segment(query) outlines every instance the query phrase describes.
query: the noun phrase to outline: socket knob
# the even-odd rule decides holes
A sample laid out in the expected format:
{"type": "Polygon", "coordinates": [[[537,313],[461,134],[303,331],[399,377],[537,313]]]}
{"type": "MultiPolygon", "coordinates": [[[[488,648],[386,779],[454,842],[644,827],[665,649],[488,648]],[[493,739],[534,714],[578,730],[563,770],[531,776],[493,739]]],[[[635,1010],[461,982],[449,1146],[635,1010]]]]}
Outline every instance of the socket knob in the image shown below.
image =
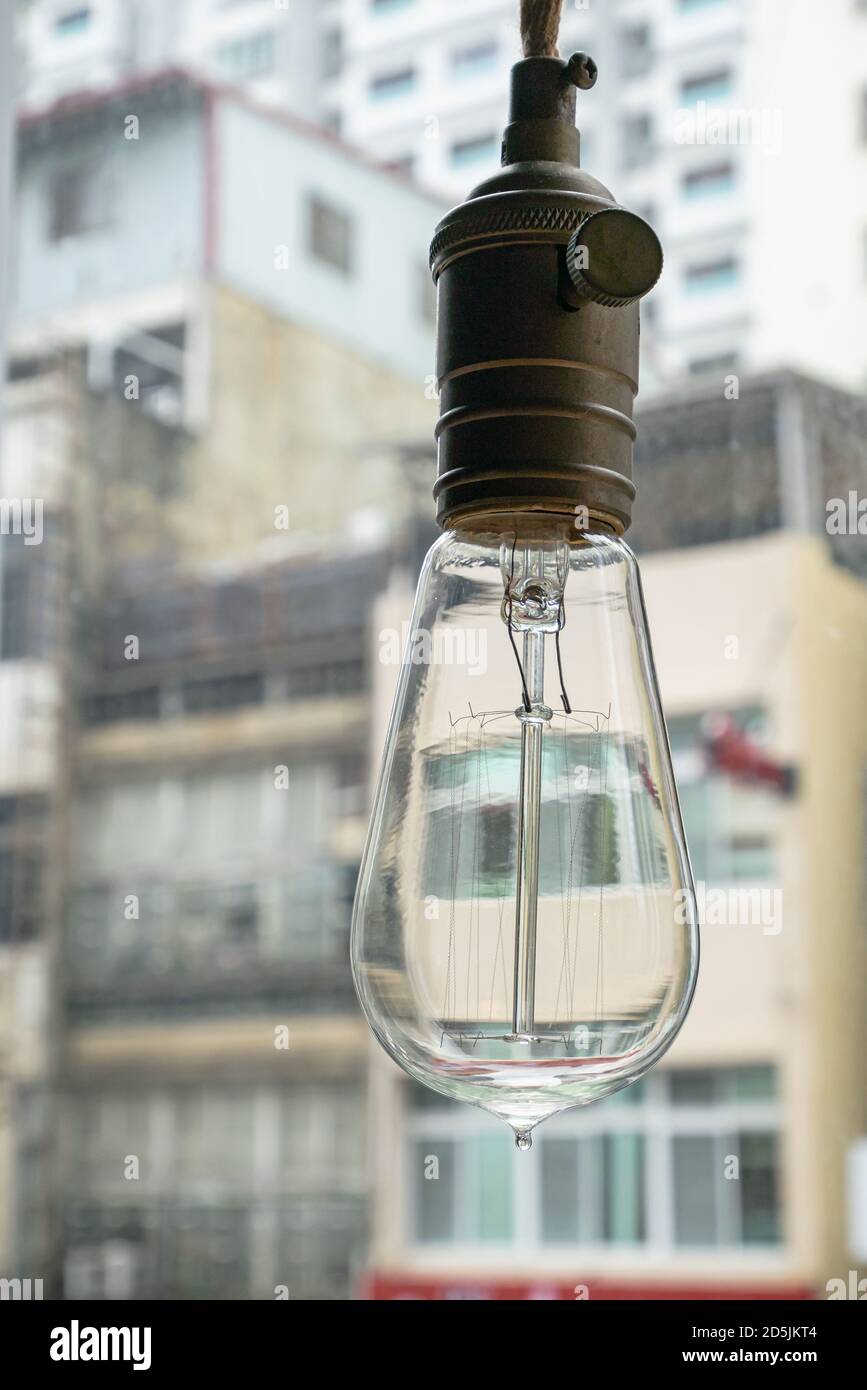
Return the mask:
{"type": "Polygon", "coordinates": [[[663,254],[659,240],[652,228],[641,217],[622,208],[609,208],[590,214],[571,236],[566,249],[566,266],[575,292],[580,299],[609,307],[624,307],[643,297],[655,286],[662,272],[663,254]]]}

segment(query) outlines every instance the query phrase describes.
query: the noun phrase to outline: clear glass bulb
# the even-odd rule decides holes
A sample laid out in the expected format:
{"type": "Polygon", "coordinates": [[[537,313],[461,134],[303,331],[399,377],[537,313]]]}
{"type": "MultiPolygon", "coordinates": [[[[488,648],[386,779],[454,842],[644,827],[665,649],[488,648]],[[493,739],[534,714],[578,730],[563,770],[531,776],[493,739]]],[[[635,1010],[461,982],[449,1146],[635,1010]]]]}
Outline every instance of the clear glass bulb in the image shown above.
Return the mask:
{"type": "Polygon", "coordinates": [[[526,516],[488,518],[485,533],[451,531],[433,545],[423,567],[392,715],[355,904],[352,953],[355,984],[370,1026],[387,1052],[415,1079],[450,1097],[477,1104],[508,1121],[525,1149],[534,1125],[561,1110],[601,1098],[639,1078],[671,1044],[688,1010],[697,972],[698,938],[694,890],[653,664],[636,559],[622,539],[574,532],[566,518],[526,516]]]}

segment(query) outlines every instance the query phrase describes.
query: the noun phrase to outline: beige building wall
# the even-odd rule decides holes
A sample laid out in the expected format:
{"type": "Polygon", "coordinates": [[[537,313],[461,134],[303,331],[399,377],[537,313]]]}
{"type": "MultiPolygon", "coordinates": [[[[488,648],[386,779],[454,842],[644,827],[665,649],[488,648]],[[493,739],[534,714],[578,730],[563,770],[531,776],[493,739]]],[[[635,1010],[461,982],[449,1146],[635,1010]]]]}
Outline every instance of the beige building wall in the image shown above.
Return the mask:
{"type": "Polygon", "coordinates": [[[242,564],[291,554],[301,536],[307,548],[319,541],[332,548],[347,534],[350,517],[359,528],[375,524],[380,541],[404,518],[406,495],[394,446],[407,438],[432,436],[437,404],[426,396],[426,382],[401,377],[322,333],[286,320],[225,286],[214,283],[205,290],[204,369],[209,407],[206,426],[181,451],[179,484],[173,495],[161,496],[121,479],[103,500],[107,542],[128,557],[170,546],[187,564],[242,564]]]}
{"type": "MultiPolygon", "coordinates": [[[[780,1089],[783,1243],[771,1254],[746,1249],[637,1255],[612,1250],[581,1265],[586,1274],[639,1276],[644,1280],[684,1278],[823,1288],[827,1278],[845,1277],[851,1263],[846,1247],[844,1173],[847,1146],[866,1126],[864,1072],[867,978],[864,929],[865,755],[867,744],[867,593],[859,581],[833,566],[820,540],[776,533],[752,540],[652,555],[641,566],[664,708],[668,717],[759,706],[767,718],[769,753],[798,770],[798,795],[768,800],[780,911],[773,922],[703,926],[700,980],[690,1015],[662,1066],[727,1066],[770,1063],[777,1068],[780,1089]]],[[[466,1264],[407,1245],[406,1194],[402,1193],[400,1073],[374,1045],[373,1079],[376,1191],[371,1262],[373,1269],[468,1275],[466,1264]]],[[[378,664],[373,723],[373,757],[379,759],[397,670],[378,664]]],[[[409,617],[411,595],[383,597],[373,623],[374,634],[409,617]]],[[[503,1252],[480,1255],[477,1268],[489,1278],[502,1271],[503,1252]]],[[[575,1260],[544,1254],[543,1270],[568,1273],[575,1260]]],[[[516,1269],[510,1254],[508,1275],[532,1274],[540,1268],[516,1269]]]]}
{"type": "Polygon", "coordinates": [[[825,1213],[817,1254],[821,1279],[844,1278],[857,1263],[847,1246],[846,1197],[842,1160],[852,1140],[867,1133],[867,933],[865,929],[865,877],[867,869],[867,604],[863,585],[845,573],[828,568],[817,546],[803,558],[797,590],[801,616],[798,656],[801,697],[803,749],[808,750],[804,787],[805,912],[810,925],[805,970],[811,983],[802,1075],[807,1078],[810,1114],[809,1133],[815,1194],[825,1213]]]}

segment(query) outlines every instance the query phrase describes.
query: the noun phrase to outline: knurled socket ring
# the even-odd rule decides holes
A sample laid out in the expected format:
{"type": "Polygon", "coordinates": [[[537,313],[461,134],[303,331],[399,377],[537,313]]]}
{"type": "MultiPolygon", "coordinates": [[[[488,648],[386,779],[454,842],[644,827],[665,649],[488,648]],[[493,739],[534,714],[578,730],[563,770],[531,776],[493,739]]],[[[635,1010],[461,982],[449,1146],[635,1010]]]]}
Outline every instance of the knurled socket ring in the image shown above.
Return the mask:
{"type": "Polygon", "coordinates": [[[519,241],[529,237],[565,244],[569,237],[590,217],[607,206],[602,200],[588,194],[568,196],[561,193],[542,201],[538,196],[529,202],[524,195],[511,206],[503,206],[504,194],[496,198],[497,205],[485,209],[462,207],[463,214],[439,228],[433,238],[430,249],[430,264],[433,275],[437,277],[454,254],[481,249],[500,237],[508,241],[519,241]]]}

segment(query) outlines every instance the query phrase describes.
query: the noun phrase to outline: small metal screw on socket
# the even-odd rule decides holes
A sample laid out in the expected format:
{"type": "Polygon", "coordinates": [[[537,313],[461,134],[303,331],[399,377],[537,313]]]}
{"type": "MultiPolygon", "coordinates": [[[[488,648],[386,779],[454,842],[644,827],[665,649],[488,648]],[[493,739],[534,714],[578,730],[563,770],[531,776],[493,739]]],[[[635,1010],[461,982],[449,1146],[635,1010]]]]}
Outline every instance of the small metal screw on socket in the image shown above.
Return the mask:
{"type": "Polygon", "coordinates": [[[569,79],[576,87],[582,90],[589,90],[595,85],[598,74],[598,68],[596,62],[585,52],[575,52],[568,61],[566,71],[569,79]]]}

